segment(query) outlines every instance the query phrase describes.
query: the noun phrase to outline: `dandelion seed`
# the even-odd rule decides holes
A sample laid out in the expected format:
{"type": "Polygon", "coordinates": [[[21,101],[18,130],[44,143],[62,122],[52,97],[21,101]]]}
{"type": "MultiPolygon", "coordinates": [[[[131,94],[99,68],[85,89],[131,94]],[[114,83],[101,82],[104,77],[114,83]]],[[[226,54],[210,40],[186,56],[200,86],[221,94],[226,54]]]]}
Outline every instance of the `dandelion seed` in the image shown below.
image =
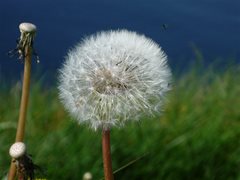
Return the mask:
{"type": "Polygon", "coordinates": [[[156,43],[142,35],[125,30],[112,31],[102,32],[87,38],[68,53],[66,60],[60,72],[60,85],[59,83],[60,98],[67,110],[77,119],[79,123],[88,123],[93,129],[104,128],[109,129],[110,127],[124,124],[129,120],[139,119],[141,114],[153,114],[162,110],[161,106],[166,92],[170,89],[168,85],[171,77],[171,73],[167,63],[167,56],[156,43]]]}

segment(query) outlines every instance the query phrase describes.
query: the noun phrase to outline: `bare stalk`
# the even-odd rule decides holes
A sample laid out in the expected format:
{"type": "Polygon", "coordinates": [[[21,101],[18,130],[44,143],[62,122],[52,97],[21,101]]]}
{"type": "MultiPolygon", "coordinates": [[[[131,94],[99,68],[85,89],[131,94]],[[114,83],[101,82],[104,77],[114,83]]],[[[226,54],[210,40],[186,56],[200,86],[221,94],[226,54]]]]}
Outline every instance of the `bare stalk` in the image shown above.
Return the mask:
{"type": "Polygon", "coordinates": [[[104,172],[105,180],[114,180],[112,168],[111,154],[110,143],[110,130],[108,129],[103,129],[102,134],[102,150],[103,156],[104,172]]]}
{"type": "MultiPolygon", "coordinates": [[[[28,47],[26,53],[27,51],[27,56],[25,57],[24,72],[23,80],[22,93],[20,108],[19,117],[16,135],[15,141],[18,142],[23,142],[25,130],[26,118],[28,102],[29,97],[30,83],[31,64],[31,49],[32,48],[28,47]]],[[[8,176],[8,180],[13,180],[15,175],[16,169],[14,163],[12,162],[8,176]]]]}
{"type": "MultiPolygon", "coordinates": [[[[16,136],[15,141],[18,142],[23,142],[25,132],[25,128],[27,111],[29,95],[30,85],[31,62],[32,54],[32,48],[33,40],[35,33],[36,29],[35,25],[28,23],[23,23],[19,26],[21,33],[20,41],[17,46],[17,50],[19,54],[20,57],[24,57],[24,72],[23,79],[22,92],[20,108],[16,136]]],[[[8,180],[13,180],[15,176],[16,172],[16,167],[12,160],[8,176],[8,180]]],[[[19,175],[19,179],[23,178],[21,177],[23,176],[19,175]]]]}
{"type": "Polygon", "coordinates": [[[22,96],[21,101],[19,118],[18,123],[16,137],[15,141],[18,142],[22,142],[24,138],[25,126],[27,111],[28,102],[29,96],[30,85],[31,67],[31,49],[32,48],[28,47],[26,53],[27,51],[27,55],[25,59],[24,72],[23,81],[22,92],[22,96]]]}

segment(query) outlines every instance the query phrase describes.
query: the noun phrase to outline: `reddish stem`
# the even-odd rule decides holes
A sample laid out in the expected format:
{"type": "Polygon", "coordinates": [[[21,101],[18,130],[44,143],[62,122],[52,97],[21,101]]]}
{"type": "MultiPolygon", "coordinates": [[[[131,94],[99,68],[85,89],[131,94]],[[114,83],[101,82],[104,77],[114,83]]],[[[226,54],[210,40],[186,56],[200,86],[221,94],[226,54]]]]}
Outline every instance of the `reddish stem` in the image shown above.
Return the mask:
{"type": "Polygon", "coordinates": [[[24,175],[22,174],[18,174],[18,180],[24,180],[24,175]]]}
{"type": "Polygon", "coordinates": [[[110,130],[108,129],[103,129],[102,134],[102,150],[103,156],[104,172],[105,180],[114,180],[112,169],[111,153],[110,146],[110,130]]]}

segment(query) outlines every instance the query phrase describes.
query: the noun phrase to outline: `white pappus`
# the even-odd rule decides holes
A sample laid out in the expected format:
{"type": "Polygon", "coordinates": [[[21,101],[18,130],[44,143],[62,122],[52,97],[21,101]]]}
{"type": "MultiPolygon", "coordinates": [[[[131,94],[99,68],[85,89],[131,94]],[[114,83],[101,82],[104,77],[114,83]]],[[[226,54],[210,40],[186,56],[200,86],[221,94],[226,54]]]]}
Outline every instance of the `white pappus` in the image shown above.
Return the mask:
{"type": "Polygon", "coordinates": [[[66,109],[77,119],[79,123],[88,123],[93,129],[104,128],[108,129],[113,126],[122,125],[128,120],[138,120],[141,114],[152,114],[161,111],[161,106],[166,92],[170,89],[169,85],[171,78],[171,73],[167,63],[167,56],[161,49],[161,47],[150,39],[131,31],[123,30],[111,31],[101,32],[86,38],[70,50],[60,71],[59,84],[59,96],[66,109]]]}

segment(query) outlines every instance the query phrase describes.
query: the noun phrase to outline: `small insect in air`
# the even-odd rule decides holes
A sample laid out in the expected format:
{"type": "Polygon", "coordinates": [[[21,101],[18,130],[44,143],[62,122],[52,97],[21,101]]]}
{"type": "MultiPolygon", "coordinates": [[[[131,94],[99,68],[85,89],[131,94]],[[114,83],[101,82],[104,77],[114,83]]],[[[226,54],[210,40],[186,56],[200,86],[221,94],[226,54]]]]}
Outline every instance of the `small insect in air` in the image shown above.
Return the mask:
{"type": "Polygon", "coordinates": [[[161,26],[163,30],[167,30],[169,26],[168,24],[162,24],[162,26],[161,26]]]}

